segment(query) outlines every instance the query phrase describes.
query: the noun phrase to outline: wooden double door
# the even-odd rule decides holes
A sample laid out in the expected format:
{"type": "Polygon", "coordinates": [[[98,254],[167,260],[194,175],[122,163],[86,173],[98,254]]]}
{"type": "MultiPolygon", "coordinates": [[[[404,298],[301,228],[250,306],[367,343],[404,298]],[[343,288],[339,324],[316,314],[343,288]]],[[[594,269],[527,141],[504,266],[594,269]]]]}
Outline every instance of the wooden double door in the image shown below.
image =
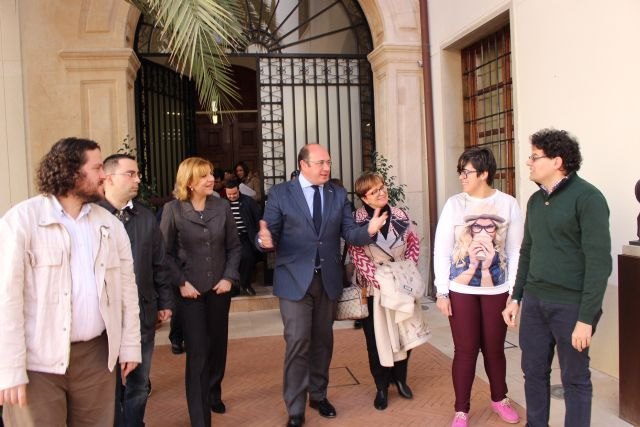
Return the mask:
{"type": "Polygon", "coordinates": [[[197,127],[197,152],[199,156],[207,159],[213,163],[215,168],[228,169],[233,169],[236,164],[241,161],[245,163],[251,171],[255,171],[262,177],[261,166],[259,159],[258,128],[256,121],[239,121],[240,117],[224,118],[214,125],[207,116],[199,116],[197,127]]]}
{"type": "Polygon", "coordinates": [[[262,166],[260,160],[260,137],[258,127],[256,70],[250,68],[233,65],[233,76],[238,88],[241,100],[231,108],[242,111],[252,111],[233,114],[219,114],[217,124],[213,124],[209,115],[197,115],[196,124],[196,151],[198,155],[211,161],[216,168],[231,169],[240,161],[245,162],[252,172],[257,172],[262,177],[262,166]]]}

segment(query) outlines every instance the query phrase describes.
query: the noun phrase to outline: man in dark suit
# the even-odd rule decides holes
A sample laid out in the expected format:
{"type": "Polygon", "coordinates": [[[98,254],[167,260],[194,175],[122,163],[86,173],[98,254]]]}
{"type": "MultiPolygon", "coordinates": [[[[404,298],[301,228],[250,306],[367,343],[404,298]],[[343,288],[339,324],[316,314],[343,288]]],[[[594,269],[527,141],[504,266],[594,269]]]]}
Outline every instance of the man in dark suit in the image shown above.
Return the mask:
{"type": "Polygon", "coordinates": [[[152,212],[134,200],[138,194],[140,175],[135,157],[125,154],[114,154],[104,159],[105,183],[105,200],[98,203],[123,222],[131,244],[140,310],[142,362],[129,376],[125,386],[117,374],[115,426],[144,426],[144,416],[150,384],[149,378],[155,339],[155,329],[157,321],[167,321],[171,316],[174,303],[173,289],[177,284],[177,278],[167,256],[158,222],[152,212]]]}
{"type": "Polygon", "coordinates": [[[333,349],[333,332],[332,327],[337,299],[343,288],[340,243],[341,235],[349,245],[369,245],[388,217],[377,212],[367,227],[358,227],[354,221],[346,190],[329,183],[331,163],[329,152],[319,144],[308,144],[301,149],[298,155],[300,174],[297,180],[276,185],[271,189],[256,241],[258,247],[262,250],[277,250],[274,278],[274,294],[279,297],[286,344],[284,368],[284,398],[289,416],[287,427],[303,426],[306,399],[308,392],[311,408],[318,410],[321,416],[332,418],[336,416],[336,411],[327,398],[328,373],[333,349]]]}

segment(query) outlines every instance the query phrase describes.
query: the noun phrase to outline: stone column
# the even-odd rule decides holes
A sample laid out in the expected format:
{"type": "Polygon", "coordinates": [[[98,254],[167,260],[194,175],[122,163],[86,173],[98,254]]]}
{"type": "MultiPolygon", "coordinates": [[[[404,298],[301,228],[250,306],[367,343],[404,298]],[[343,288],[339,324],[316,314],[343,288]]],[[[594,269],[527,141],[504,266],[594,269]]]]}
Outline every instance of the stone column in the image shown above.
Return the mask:
{"type": "MultiPolygon", "coordinates": [[[[406,184],[407,205],[411,219],[417,223],[418,231],[421,238],[425,236],[429,228],[427,184],[423,86],[423,77],[421,65],[421,49],[419,44],[392,44],[382,43],[368,57],[372,65],[374,80],[374,88],[376,143],[376,150],[386,157],[393,166],[392,174],[397,176],[396,182],[406,184]]],[[[422,272],[425,278],[428,271],[431,250],[428,246],[428,239],[422,239],[421,251],[425,263],[421,262],[422,272]]]]}
{"type": "Polygon", "coordinates": [[[0,152],[0,206],[0,217],[4,214],[11,206],[28,197],[31,171],[28,165],[28,151],[26,141],[24,114],[23,76],[23,62],[20,48],[21,42],[18,4],[11,1],[0,1],[0,152]]]}
{"type": "MultiPolygon", "coordinates": [[[[126,48],[119,49],[115,48],[102,50],[63,50],[59,54],[68,73],[67,86],[74,86],[76,91],[79,95],[80,115],[80,129],[81,134],[100,143],[105,156],[116,151],[127,135],[131,141],[135,136],[135,125],[134,82],[140,63],[132,49],[126,48]]],[[[135,142],[128,142],[131,146],[135,147],[135,142]]]]}

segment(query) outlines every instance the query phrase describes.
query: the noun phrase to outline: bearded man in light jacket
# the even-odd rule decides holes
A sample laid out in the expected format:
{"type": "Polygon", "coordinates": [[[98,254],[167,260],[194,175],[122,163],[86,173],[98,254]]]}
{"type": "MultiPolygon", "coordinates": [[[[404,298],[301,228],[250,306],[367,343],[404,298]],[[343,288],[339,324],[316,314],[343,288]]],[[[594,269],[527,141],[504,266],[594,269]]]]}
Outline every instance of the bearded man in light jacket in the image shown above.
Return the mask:
{"type": "Polygon", "coordinates": [[[103,183],[105,178],[99,145],[90,139],[67,138],[58,141],[44,157],[38,169],[37,178],[40,194],[11,208],[0,220],[0,376],[0,402],[4,407],[3,419],[6,426],[72,425],[77,426],[112,426],[114,417],[115,364],[119,358],[123,380],[141,361],[139,310],[129,239],[121,222],[107,211],[94,203],[104,197],[103,183]]]}

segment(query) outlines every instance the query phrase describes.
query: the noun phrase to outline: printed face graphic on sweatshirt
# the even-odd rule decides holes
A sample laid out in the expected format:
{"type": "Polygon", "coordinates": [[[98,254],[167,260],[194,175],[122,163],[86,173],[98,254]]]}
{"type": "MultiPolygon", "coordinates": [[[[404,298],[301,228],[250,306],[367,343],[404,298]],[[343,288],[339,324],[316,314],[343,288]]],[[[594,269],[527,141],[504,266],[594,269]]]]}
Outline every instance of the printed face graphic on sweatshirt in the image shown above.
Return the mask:
{"type": "Polygon", "coordinates": [[[480,205],[470,214],[463,217],[464,223],[455,227],[455,242],[450,273],[450,279],[461,285],[492,287],[504,283],[506,272],[506,260],[504,247],[506,236],[506,222],[504,218],[495,214],[492,206],[480,205]]]}

